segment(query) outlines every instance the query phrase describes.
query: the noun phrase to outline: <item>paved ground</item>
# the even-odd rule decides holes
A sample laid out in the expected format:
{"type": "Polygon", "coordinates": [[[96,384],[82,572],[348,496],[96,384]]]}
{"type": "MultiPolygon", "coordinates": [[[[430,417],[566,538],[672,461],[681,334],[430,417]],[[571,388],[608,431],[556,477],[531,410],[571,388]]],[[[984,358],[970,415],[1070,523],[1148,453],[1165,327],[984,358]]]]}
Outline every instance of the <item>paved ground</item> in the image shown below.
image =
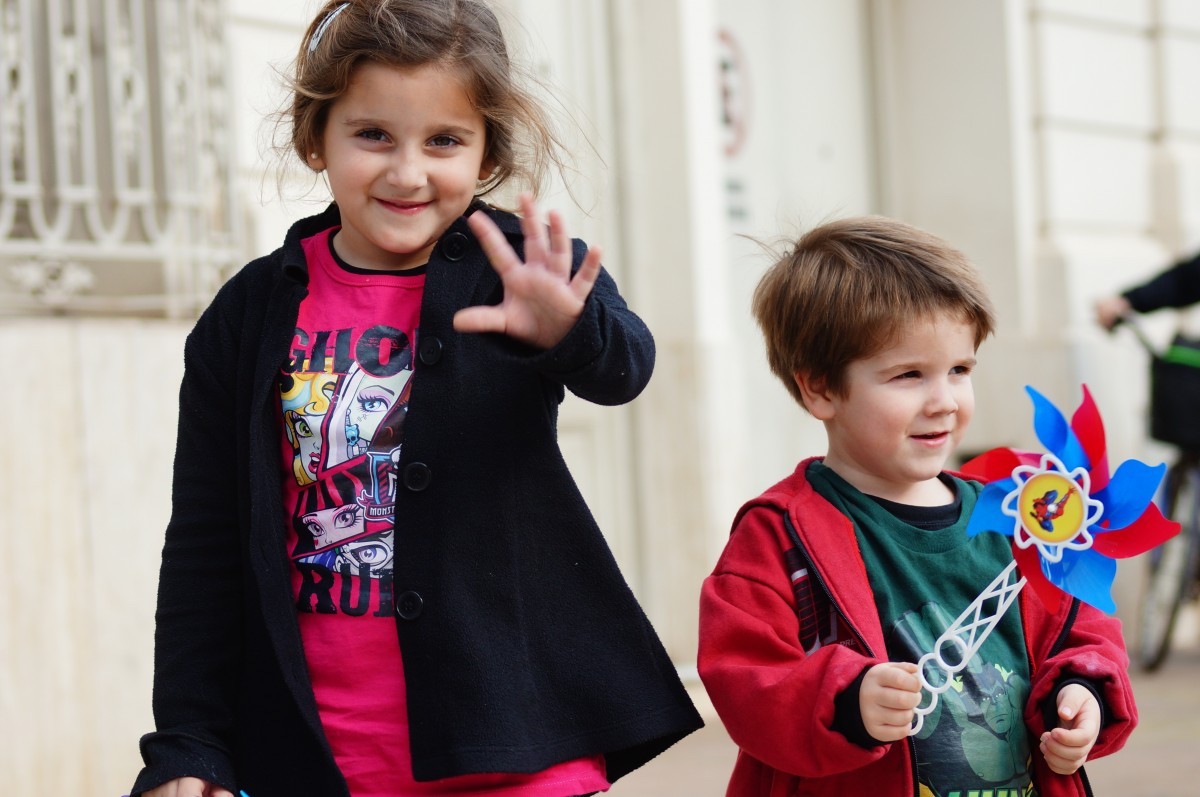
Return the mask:
{"type": "MultiPolygon", "coordinates": [[[[1161,672],[1151,675],[1134,673],[1133,683],[1142,721],[1124,750],[1108,758],[1089,763],[1086,768],[1096,797],[1200,797],[1200,645],[1193,645],[1174,652],[1161,672]]],[[[614,797],[722,797],[736,750],[709,707],[702,706],[708,726],[680,743],[655,761],[621,781],[608,793],[614,797]]]]}

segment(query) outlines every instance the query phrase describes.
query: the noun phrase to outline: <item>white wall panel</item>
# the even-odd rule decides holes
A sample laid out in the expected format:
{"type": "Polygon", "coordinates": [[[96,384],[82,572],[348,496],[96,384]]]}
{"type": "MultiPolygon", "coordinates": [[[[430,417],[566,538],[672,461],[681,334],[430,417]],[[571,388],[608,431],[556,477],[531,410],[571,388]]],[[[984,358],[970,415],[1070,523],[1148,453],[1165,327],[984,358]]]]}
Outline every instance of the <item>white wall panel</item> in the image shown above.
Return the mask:
{"type": "Polygon", "coordinates": [[[1044,211],[1046,221],[1052,224],[1078,224],[1128,230],[1147,229],[1152,223],[1151,146],[1141,139],[1107,136],[1060,130],[1045,130],[1042,134],[1046,207],[1044,211]]]}
{"type": "Polygon", "coordinates": [[[1185,30],[1195,33],[1200,33],[1200,4],[1194,0],[1158,0],[1162,25],[1179,30],[1185,30]]]}
{"type": "Polygon", "coordinates": [[[94,776],[108,787],[103,792],[124,791],[139,762],[129,740],[151,729],[150,695],[146,687],[152,676],[152,639],[160,553],[170,512],[170,487],[176,435],[178,386],[182,375],[183,341],[191,323],[164,324],[123,321],[110,323],[80,322],[73,342],[77,357],[80,402],[84,407],[81,437],[76,442],[86,505],[83,529],[87,570],[77,587],[76,610],[95,640],[94,657],[86,663],[86,677],[76,684],[96,755],[94,776]],[[121,467],[114,467],[114,452],[123,452],[121,467]],[[120,734],[105,732],[119,726],[120,734]]]}
{"type": "Polygon", "coordinates": [[[281,73],[285,74],[299,46],[301,35],[316,5],[315,0],[306,0],[303,8],[288,0],[272,0],[266,3],[238,3],[237,13],[227,33],[230,41],[231,71],[238,79],[231,81],[231,101],[235,109],[234,122],[241,196],[246,210],[246,259],[272,251],[281,244],[287,229],[294,221],[323,209],[329,196],[322,178],[312,174],[288,151],[279,154],[273,149],[277,136],[271,115],[278,111],[287,96],[281,73]],[[285,166],[290,179],[281,183],[280,170],[285,166]]]}
{"type": "Polygon", "coordinates": [[[1187,140],[1174,142],[1171,148],[1175,161],[1177,171],[1178,199],[1178,215],[1180,219],[1180,254],[1200,248],[1200,141],[1187,140]]]}
{"type": "Polygon", "coordinates": [[[235,108],[235,128],[239,171],[260,171],[269,164],[271,154],[268,148],[273,127],[265,120],[267,116],[279,110],[287,96],[280,74],[274,70],[285,71],[295,55],[301,31],[300,20],[296,19],[294,29],[265,26],[236,26],[228,31],[232,73],[238,78],[231,81],[231,98],[235,108]]]}
{"type": "Polygon", "coordinates": [[[83,531],[84,488],[77,442],[81,434],[83,397],[79,392],[71,331],[61,325],[43,322],[0,327],[0,349],[11,354],[9,382],[14,400],[0,417],[0,437],[3,441],[3,477],[0,482],[0,597],[4,607],[0,645],[4,675],[0,687],[0,783],[9,782],[8,793],[29,795],[83,793],[88,785],[78,769],[57,766],[64,749],[81,750],[88,737],[78,720],[76,700],[89,692],[76,686],[87,677],[91,632],[77,608],[85,601],[77,588],[85,576],[88,541],[83,531]]]}
{"type": "MultiPolygon", "coordinates": [[[[1164,121],[1168,131],[1185,131],[1192,134],[1200,135],[1200,100],[1197,95],[1197,86],[1200,79],[1200,38],[1166,37],[1163,42],[1163,54],[1165,70],[1164,81],[1164,121]]],[[[1194,6],[1200,10],[1200,1],[1194,6]]]]}
{"type": "Polygon", "coordinates": [[[1104,22],[1143,26],[1151,22],[1151,0],[1035,0],[1031,5],[1039,10],[1069,14],[1083,18],[1104,22]]]}
{"type": "Polygon", "coordinates": [[[169,489],[185,323],[45,320],[0,325],[0,349],[16,355],[10,377],[16,401],[0,417],[0,530],[0,601],[5,610],[0,632],[0,789],[4,794],[41,795],[76,794],[117,795],[126,792],[140,764],[135,740],[153,726],[149,708],[154,607],[159,554],[169,510],[169,489]]]}
{"type": "MultiPolygon", "coordinates": [[[[324,5],[325,0],[254,0],[250,3],[243,0],[229,0],[229,4],[234,7],[234,13],[240,23],[257,23],[275,25],[285,21],[295,21],[302,26],[306,26],[318,9],[324,5]]],[[[294,44],[299,45],[298,36],[294,44]]]]}
{"type": "Polygon", "coordinates": [[[805,413],[768,369],[761,333],[750,314],[751,293],[770,260],[755,240],[773,241],[782,236],[791,238],[829,219],[877,211],[868,29],[861,1],[830,3],[823,0],[784,3],[740,0],[723,0],[717,4],[727,66],[723,84],[727,112],[738,114],[745,130],[742,145],[724,159],[726,213],[730,231],[751,236],[754,240],[728,237],[726,314],[732,321],[734,346],[724,370],[727,384],[740,385],[749,410],[741,420],[724,423],[712,433],[725,440],[731,453],[739,446],[753,455],[731,475],[742,500],[786,475],[801,456],[825,453],[824,427],[805,413]]]}
{"type": "Polygon", "coordinates": [[[1131,33],[1047,22],[1039,27],[1038,37],[1041,84],[1041,113],[1049,119],[1122,126],[1148,131],[1154,122],[1153,107],[1152,48],[1146,36],[1131,33]]]}

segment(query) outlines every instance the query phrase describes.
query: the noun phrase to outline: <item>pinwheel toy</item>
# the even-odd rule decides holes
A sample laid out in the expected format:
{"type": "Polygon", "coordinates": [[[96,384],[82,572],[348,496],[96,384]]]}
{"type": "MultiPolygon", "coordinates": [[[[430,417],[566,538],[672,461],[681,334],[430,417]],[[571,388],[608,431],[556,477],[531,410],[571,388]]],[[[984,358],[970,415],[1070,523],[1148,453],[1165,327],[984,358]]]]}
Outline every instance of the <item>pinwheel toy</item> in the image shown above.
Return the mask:
{"type": "Polygon", "coordinates": [[[1125,461],[1110,475],[1102,419],[1085,385],[1082,402],[1069,423],[1054,405],[1034,389],[1026,387],[1034,405],[1034,433],[1047,452],[1043,454],[996,448],[964,464],[962,473],[985,483],[968,523],[967,534],[972,537],[988,531],[1011,536],[1014,561],[997,576],[941,636],[918,663],[921,685],[930,698],[917,708],[911,735],[920,731],[926,717],[937,705],[938,695],[950,687],[956,674],[967,666],[1027,582],[1050,611],[1058,610],[1064,592],[1110,614],[1116,609],[1111,593],[1117,560],[1146,552],[1179,532],[1180,524],[1165,519],[1153,501],[1166,465],[1150,466],[1136,460],[1125,461]]]}

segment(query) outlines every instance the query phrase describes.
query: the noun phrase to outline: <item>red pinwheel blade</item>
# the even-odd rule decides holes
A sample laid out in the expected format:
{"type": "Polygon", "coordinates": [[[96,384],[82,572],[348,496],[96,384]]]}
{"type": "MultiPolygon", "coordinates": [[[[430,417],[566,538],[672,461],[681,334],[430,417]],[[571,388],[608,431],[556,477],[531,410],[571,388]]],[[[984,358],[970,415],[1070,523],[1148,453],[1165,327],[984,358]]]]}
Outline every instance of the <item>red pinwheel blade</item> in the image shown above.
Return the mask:
{"type": "Polygon", "coordinates": [[[985,483],[988,483],[1011,477],[1013,470],[1020,465],[1036,465],[1040,460],[1040,456],[1031,452],[1018,451],[1010,448],[995,448],[981,454],[964,463],[959,469],[960,473],[968,478],[985,483]]]}
{"type": "Polygon", "coordinates": [[[1104,428],[1100,413],[1086,385],[1082,385],[1083,400],[1072,417],[1070,425],[1080,442],[1090,464],[1091,492],[1096,493],[1108,485],[1110,475],[1108,466],[1104,428]]]}
{"type": "Polygon", "coordinates": [[[1056,613],[1060,607],[1063,593],[1058,588],[1048,581],[1042,571],[1040,557],[1034,547],[1021,548],[1014,543],[1012,549],[1020,571],[1034,590],[1047,610],[1052,614],[1056,613]]]}
{"type": "Polygon", "coordinates": [[[1127,558],[1146,552],[1179,533],[1181,525],[1177,522],[1166,519],[1156,504],[1150,503],[1145,511],[1136,521],[1122,529],[1109,532],[1097,531],[1094,536],[1093,550],[1110,558],[1127,558]]]}

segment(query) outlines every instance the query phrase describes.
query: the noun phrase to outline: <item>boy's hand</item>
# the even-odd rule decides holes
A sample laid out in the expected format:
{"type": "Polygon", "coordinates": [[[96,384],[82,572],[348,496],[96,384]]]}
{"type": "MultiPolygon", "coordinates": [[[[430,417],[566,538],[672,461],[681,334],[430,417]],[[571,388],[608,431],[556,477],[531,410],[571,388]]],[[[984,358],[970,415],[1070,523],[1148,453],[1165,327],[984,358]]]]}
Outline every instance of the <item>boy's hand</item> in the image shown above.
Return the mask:
{"type": "Polygon", "coordinates": [[[1058,774],[1067,775],[1072,774],[1084,764],[1099,735],[1101,713],[1099,704],[1091,691],[1079,684],[1069,684],[1059,691],[1057,698],[1057,712],[1060,719],[1060,726],[1042,734],[1040,742],[1041,751],[1051,769],[1058,774]]]}
{"type": "Polygon", "coordinates": [[[527,193],[520,197],[522,213],[521,225],[524,236],[524,263],[517,255],[503,234],[485,213],[475,212],[467,220],[503,283],[505,296],[499,305],[470,307],[456,312],[453,328],[461,332],[491,332],[503,334],[540,349],[549,349],[559,343],[579,318],[586,300],[600,271],[600,251],[591,247],[577,272],[572,277],[572,244],[559,214],[551,210],[549,216],[549,234],[537,218],[537,207],[527,193]]]}
{"type": "Polygon", "coordinates": [[[892,742],[900,740],[908,736],[912,726],[915,708],[921,701],[921,684],[917,675],[918,669],[916,664],[905,662],[888,662],[876,665],[868,670],[862,682],[859,694],[860,709],[865,729],[871,737],[881,742],[892,742]]]}

